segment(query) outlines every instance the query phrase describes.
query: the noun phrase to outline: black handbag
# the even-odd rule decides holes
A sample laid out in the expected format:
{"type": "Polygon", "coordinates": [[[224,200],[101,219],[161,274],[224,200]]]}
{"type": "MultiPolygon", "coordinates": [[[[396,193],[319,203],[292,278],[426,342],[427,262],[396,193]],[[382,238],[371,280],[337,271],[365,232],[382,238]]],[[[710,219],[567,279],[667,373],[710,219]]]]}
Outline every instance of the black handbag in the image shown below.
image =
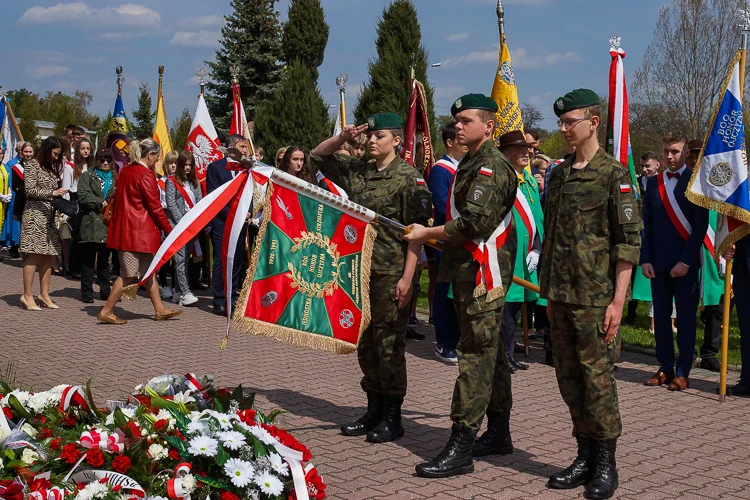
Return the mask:
{"type": "Polygon", "coordinates": [[[80,212],[80,207],[77,200],[67,200],[63,198],[53,198],[51,201],[53,208],[59,212],[69,217],[76,217],[80,212]]]}

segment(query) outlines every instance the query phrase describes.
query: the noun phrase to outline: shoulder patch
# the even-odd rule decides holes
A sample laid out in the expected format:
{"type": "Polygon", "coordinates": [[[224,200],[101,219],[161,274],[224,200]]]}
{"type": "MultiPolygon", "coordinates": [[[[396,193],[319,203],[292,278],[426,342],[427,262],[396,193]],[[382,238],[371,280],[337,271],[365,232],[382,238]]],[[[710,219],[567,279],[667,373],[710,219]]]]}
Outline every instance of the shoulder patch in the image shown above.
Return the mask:
{"type": "Polygon", "coordinates": [[[468,197],[467,201],[479,205],[484,205],[491,193],[491,190],[490,186],[474,183],[471,187],[468,193],[468,197]]]}
{"type": "Polygon", "coordinates": [[[631,224],[637,222],[636,218],[637,212],[635,202],[621,202],[617,204],[618,212],[618,218],[620,224],[631,224]]]}
{"type": "Polygon", "coordinates": [[[422,178],[416,178],[416,185],[423,186],[426,184],[424,179],[422,178]]]}
{"type": "Polygon", "coordinates": [[[486,176],[492,176],[493,170],[489,168],[485,167],[481,167],[479,171],[479,174],[486,176]]]}

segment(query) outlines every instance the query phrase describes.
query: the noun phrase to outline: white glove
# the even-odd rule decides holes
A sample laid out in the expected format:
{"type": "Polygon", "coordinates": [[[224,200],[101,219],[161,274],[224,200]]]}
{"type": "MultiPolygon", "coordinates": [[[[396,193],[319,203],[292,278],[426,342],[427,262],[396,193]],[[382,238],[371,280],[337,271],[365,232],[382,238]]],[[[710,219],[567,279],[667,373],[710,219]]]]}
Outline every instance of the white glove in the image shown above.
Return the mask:
{"type": "Polygon", "coordinates": [[[726,260],[722,257],[720,257],[720,259],[718,267],[718,274],[721,279],[725,279],[726,273],[726,268],[727,264],[726,260]]]}
{"type": "Polygon", "coordinates": [[[527,256],[526,263],[529,273],[533,273],[537,269],[540,257],[540,253],[536,250],[532,250],[527,256]]]}

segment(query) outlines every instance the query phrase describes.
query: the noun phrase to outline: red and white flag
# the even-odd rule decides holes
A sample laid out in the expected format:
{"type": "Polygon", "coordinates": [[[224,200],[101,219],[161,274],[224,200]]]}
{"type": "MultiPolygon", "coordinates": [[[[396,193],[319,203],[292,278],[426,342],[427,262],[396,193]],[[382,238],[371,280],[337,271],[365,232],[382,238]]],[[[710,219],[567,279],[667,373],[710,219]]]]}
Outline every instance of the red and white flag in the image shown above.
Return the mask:
{"type": "Polygon", "coordinates": [[[244,105],[241,99],[240,83],[235,83],[232,88],[233,90],[233,112],[230,124],[230,134],[232,135],[236,134],[241,135],[247,139],[251,150],[251,155],[254,155],[254,149],[252,145],[252,139],[244,109],[244,105]]]}
{"type": "Polygon", "coordinates": [[[195,166],[198,179],[203,182],[207,173],[207,168],[209,164],[224,157],[219,149],[220,143],[218,136],[209,114],[203,94],[199,96],[198,103],[191,127],[191,129],[185,149],[191,151],[195,157],[195,166]]]}

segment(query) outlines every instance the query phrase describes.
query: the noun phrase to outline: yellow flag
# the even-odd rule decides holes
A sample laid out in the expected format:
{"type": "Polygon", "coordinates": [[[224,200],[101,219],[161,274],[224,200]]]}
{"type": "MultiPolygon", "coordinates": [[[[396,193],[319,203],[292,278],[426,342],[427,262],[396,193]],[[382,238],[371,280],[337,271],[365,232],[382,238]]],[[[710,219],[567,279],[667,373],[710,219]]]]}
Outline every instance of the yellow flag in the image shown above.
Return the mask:
{"type": "Polygon", "coordinates": [[[162,162],[166,154],[173,150],[171,141],[167,117],[165,111],[162,89],[162,75],[160,74],[157,103],[156,120],[153,139],[161,145],[161,157],[156,166],[156,173],[163,174],[162,162]]]}
{"type": "Polygon", "coordinates": [[[501,46],[499,56],[499,63],[491,94],[492,99],[497,103],[499,109],[496,118],[496,126],[493,137],[495,139],[501,135],[511,131],[519,130],[523,131],[523,124],[515,78],[511,57],[504,35],[501,37],[501,46]]]}

